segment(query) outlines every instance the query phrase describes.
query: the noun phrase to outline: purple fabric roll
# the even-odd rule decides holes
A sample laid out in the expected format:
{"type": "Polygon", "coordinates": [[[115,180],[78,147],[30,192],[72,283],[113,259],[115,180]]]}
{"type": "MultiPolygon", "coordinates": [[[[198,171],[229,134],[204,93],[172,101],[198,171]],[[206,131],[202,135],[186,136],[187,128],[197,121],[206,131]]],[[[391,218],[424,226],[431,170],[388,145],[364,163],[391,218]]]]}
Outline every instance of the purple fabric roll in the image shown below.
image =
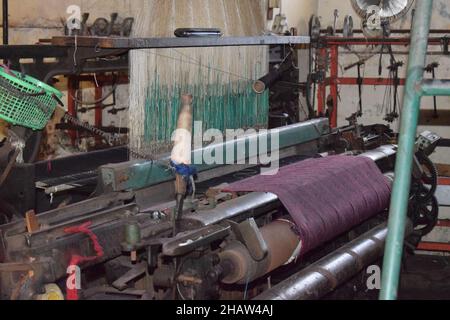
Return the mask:
{"type": "Polygon", "coordinates": [[[384,210],[388,207],[391,193],[391,185],[387,179],[372,160],[362,157],[334,156],[325,158],[308,160],[281,168],[277,175],[271,176],[257,176],[230,185],[226,190],[234,192],[269,192],[277,195],[292,217],[298,228],[303,245],[302,255],[346,232],[384,210]]]}

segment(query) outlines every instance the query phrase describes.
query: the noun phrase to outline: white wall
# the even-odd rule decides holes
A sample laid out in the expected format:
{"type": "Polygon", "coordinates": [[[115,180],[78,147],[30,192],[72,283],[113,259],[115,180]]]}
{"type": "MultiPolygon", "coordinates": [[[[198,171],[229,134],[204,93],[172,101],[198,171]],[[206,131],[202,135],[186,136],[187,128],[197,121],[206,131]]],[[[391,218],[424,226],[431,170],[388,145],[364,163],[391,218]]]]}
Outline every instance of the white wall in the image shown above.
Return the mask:
{"type": "MultiPolygon", "coordinates": [[[[363,91],[364,113],[363,122],[367,124],[384,122],[383,101],[386,90],[386,87],[372,87],[366,86],[363,91]]],[[[319,0],[318,13],[321,19],[322,27],[332,25],[334,20],[333,13],[335,9],[339,9],[340,17],[338,23],[338,28],[342,28],[344,17],[349,14],[353,16],[355,23],[355,28],[360,28],[360,19],[353,10],[349,0],[319,0]]],[[[346,123],[345,118],[357,110],[359,100],[357,87],[341,86],[338,117],[340,126],[346,123]]],[[[450,29],[450,0],[435,0],[432,21],[432,28],[441,29],[450,29]]],[[[430,55],[427,59],[427,64],[435,61],[440,63],[440,67],[437,72],[437,78],[449,78],[450,72],[450,57],[439,55],[430,55]]],[[[378,77],[379,55],[368,61],[363,69],[363,74],[367,77],[378,77]]],[[[341,67],[348,65],[359,60],[355,54],[351,54],[349,50],[341,49],[340,62],[341,67]]],[[[440,149],[432,158],[437,162],[445,164],[450,164],[450,151],[447,149],[440,149]]],[[[450,127],[419,127],[421,131],[428,129],[436,132],[446,138],[450,138],[450,127]]],[[[392,28],[399,29],[409,29],[411,24],[411,11],[405,18],[398,22],[392,28]]],[[[440,109],[450,109],[450,98],[446,97],[438,97],[438,104],[440,109]]],[[[400,77],[405,77],[408,55],[396,55],[396,59],[402,61],[406,64],[401,70],[400,77]]],[[[422,105],[423,109],[433,109],[433,102],[432,98],[423,98],[422,105]]],[[[385,54],[383,61],[383,77],[388,77],[388,72],[386,68],[390,63],[388,54],[385,54]]],[[[357,77],[356,69],[345,72],[340,68],[340,76],[357,77]]],[[[408,48],[398,47],[394,47],[394,51],[401,51],[408,52],[408,48]]],[[[401,102],[404,94],[402,88],[399,93],[401,102]]],[[[430,50],[441,51],[440,47],[429,48],[430,50]]],[[[398,128],[398,121],[392,125],[396,131],[398,128]]],[[[364,47],[352,48],[355,50],[360,50],[364,47]]]]}
{"type": "MultiPolygon", "coordinates": [[[[139,8],[133,5],[136,1],[130,0],[48,0],[43,1],[39,0],[9,0],[9,23],[10,27],[9,34],[10,44],[34,44],[40,39],[44,39],[63,35],[64,30],[63,25],[69,15],[67,12],[67,8],[72,5],[80,6],[82,13],[87,12],[91,14],[89,21],[91,24],[97,17],[104,17],[108,19],[112,12],[118,12],[120,17],[136,16],[139,8]]],[[[111,124],[126,126],[128,122],[128,112],[120,112],[117,116],[113,116],[106,111],[103,114],[104,125],[107,126],[111,124]]],[[[117,108],[122,108],[128,106],[128,93],[127,86],[119,86],[117,100],[117,108]]],[[[94,92],[93,85],[89,83],[83,83],[82,87],[87,89],[83,91],[83,99],[86,101],[94,101],[94,92]]],[[[80,118],[93,124],[94,114],[94,110],[80,116],[80,118]]],[[[67,82],[62,78],[60,83],[57,85],[58,89],[65,91],[67,87],[67,82]]],[[[106,87],[103,93],[107,93],[112,89],[106,87]]],[[[109,104],[113,99],[109,99],[104,103],[109,104]]],[[[67,96],[62,100],[67,104],[67,96]]]]}
{"type": "MultiPolygon", "coordinates": [[[[318,4],[319,4],[317,0],[282,0],[281,6],[281,10],[287,17],[289,26],[297,28],[300,34],[308,34],[308,29],[309,20],[312,14],[317,14],[318,10],[318,4]]],[[[280,11],[276,10],[275,15],[280,11]]]]}

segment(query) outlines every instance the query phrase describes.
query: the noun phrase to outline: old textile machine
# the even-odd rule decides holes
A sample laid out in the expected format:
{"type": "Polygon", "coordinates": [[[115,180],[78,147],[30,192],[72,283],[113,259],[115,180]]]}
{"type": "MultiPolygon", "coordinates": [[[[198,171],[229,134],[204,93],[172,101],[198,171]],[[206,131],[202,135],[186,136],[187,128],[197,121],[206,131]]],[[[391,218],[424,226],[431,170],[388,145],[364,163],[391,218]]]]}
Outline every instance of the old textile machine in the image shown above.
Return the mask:
{"type": "MultiPolygon", "coordinates": [[[[33,299],[188,299],[319,299],[345,289],[345,285],[381,257],[387,232],[386,224],[396,151],[396,136],[385,126],[366,127],[356,124],[337,130],[330,129],[328,119],[317,119],[278,129],[280,169],[275,176],[259,175],[261,168],[249,161],[241,161],[239,165],[196,165],[195,186],[189,183],[195,179],[170,168],[169,157],[158,160],[134,161],[99,168],[99,181],[96,194],[86,201],[39,215],[27,214],[26,219],[0,227],[0,293],[2,299],[28,300],[33,299]]],[[[437,220],[437,204],[435,198],[436,171],[428,157],[433,151],[439,138],[430,133],[424,133],[418,139],[407,243],[411,246],[417,245],[423,236],[434,228],[437,220]]],[[[192,159],[219,147],[223,150],[237,150],[239,145],[249,151],[252,142],[263,136],[256,134],[192,151],[192,159]]],[[[250,160],[241,154],[241,160],[250,160]]]]}

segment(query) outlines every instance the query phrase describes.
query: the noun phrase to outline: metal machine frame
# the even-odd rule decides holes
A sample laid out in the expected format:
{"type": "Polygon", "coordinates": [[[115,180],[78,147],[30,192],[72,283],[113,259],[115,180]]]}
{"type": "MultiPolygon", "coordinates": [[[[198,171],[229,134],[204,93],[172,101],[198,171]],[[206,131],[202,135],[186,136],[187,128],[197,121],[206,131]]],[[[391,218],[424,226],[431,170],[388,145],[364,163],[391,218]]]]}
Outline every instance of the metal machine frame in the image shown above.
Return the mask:
{"type": "Polygon", "coordinates": [[[411,174],[413,170],[413,157],[415,149],[415,139],[417,132],[421,97],[426,96],[450,96],[450,80],[424,80],[424,69],[426,60],[433,3],[433,0],[416,1],[416,14],[413,25],[410,52],[401,122],[399,142],[399,153],[397,159],[395,172],[396,178],[394,183],[389,222],[389,229],[384,260],[381,299],[390,300],[396,299],[398,289],[402,251],[408,207],[408,200],[411,187],[411,174]]]}

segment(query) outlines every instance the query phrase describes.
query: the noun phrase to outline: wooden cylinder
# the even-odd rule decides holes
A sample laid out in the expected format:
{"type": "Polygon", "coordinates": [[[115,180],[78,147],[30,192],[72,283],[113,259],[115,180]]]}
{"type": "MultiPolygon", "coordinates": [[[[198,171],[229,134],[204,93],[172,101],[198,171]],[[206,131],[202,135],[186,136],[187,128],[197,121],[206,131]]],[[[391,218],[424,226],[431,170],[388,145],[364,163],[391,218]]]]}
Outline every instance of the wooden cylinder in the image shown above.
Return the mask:
{"type": "Polygon", "coordinates": [[[193,115],[193,99],[192,95],[184,94],[181,99],[182,104],[177,123],[177,128],[173,136],[174,147],[172,151],[171,159],[177,164],[191,165],[192,143],[192,137],[193,115]]]}

